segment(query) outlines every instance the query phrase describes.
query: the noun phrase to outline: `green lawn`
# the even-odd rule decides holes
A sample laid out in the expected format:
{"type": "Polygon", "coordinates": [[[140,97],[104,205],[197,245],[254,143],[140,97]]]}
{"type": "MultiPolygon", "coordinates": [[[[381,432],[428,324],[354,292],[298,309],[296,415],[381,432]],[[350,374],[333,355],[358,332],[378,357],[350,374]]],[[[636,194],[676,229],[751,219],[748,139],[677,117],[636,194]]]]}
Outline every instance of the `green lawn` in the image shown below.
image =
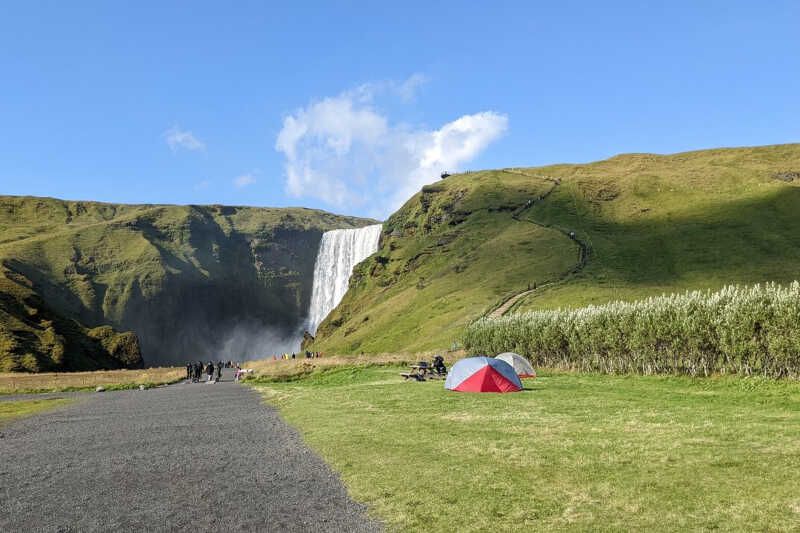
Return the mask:
{"type": "Polygon", "coordinates": [[[0,401],[0,427],[14,419],[38,413],[38,412],[54,408],[68,403],[73,400],[67,399],[60,398],[56,399],[37,399],[14,401],[0,401]]]}
{"type": "Polygon", "coordinates": [[[360,369],[342,368],[315,373],[304,380],[258,386],[269,402],[277,406],[287,421],[300,429],[307,442],[340,472],[353,497],[369,505],[375,515],[397,530],[439,531],[560,529],[573,530],[790,530],[800,527],[800,383],[737,378],[705,379],[548,373],[526,383],[526,391],[507,395],[445,392],[442,382],[402,382],[394,366],[360,369]]]}

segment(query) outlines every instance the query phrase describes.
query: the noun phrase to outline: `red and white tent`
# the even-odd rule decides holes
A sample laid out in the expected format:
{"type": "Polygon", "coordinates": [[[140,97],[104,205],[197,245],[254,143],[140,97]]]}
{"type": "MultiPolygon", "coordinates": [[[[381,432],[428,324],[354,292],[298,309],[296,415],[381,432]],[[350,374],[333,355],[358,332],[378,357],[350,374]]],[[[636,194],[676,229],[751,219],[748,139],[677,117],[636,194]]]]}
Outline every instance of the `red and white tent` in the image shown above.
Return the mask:
{"type": "Polygon", "coordinates": [[[453,366],[447,376],[445,383],[445,388],[450,390],[464,392],[513,392],[521,390],[523,386],[513,367],[504,361],[499,359],[484,357],[473,357],[460,360],[453,366]]]}

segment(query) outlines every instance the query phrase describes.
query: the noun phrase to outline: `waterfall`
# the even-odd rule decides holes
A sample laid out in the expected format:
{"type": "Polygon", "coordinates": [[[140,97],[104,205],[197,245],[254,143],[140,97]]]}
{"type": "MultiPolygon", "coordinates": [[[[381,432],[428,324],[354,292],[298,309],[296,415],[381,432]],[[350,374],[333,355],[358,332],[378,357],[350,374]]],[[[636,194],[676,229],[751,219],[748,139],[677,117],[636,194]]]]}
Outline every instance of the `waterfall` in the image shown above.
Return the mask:
{"type": "Polygon", "coordinates": [[[313,286],[307,328],[312,335],[316,334],[317,327],[324,319],[339,303],[348,289],[349,279],[355,265],[377,251],[382,225],[378,224],[355,229],[344,229],[328,231],[323,234],[320,244],[314,270],[313,286]]]}

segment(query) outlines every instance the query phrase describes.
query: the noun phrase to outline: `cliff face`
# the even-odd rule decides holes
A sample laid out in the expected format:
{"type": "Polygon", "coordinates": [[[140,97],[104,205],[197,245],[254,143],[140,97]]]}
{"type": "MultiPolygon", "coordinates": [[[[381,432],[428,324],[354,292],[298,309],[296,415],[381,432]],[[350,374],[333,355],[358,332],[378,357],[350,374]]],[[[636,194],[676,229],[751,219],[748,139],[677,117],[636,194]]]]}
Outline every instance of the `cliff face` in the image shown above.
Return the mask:
{"type": "Polygon", "coordinates": [[[30,280],[16,272],[4,267],[0,269],[0,371],[17,371],[78,370],[136,368],[143,366],[140,346],[137,336],[131,332],[120,333],[108,326],[92,328],[53,310],[32,288],[30,280]]]}
{"type": "MultiPolygon", "coordinates": [[[[247,351],[280,350],[280,341],[296,334],[305,317],[313,281],[313,267],[322,233],[330,229],[356,227],[374,222],[307,209],[279,209],[219,206],[137,206],[64,201],[42,198],[0,197],[0,255],[6,283],[0,290],[0,335],[17,343],[14,352],[0,344],[0,360],[7,369],[71,369],[92,364],[76,364],[85,350],[76,346],[65,348],[63,356],[55,358],[47,343],[32,341],[44,335],[29,331],[32,326],[20,318],[20,307],[10,305],[12,290],[38,302],[78,330],[90,331],[102,326],[134,332],[140,344],[145,365],[181,363],[189,359],[256,356],[247,351]]],[[[132,343],[124,356],[119,351],[125,342],[107,340],[116,333],[106,327],[104,339],[118,351],[98,367],[114,367],[119,360],[131,364],[132,343]]]]}

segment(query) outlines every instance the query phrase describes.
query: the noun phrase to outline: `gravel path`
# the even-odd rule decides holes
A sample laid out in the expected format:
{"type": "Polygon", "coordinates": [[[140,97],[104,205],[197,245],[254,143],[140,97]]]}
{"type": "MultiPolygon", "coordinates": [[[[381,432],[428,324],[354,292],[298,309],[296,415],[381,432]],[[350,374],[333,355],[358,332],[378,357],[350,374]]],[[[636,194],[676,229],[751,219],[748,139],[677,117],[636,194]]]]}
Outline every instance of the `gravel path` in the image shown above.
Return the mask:
{"type": "Polygon", "coordinates": [[[257,392],[231,382],[212,384],[181,384],[143,391],[133,390],[85,395],[66,407],[11,423],[0,430],[0,531],[178,531],[379,531],[381,526],[365,518],[363,507],[351,501],[336,474],[303,444],[296,432],[281,420],[275,410],[263,404],[257,392]]]}

